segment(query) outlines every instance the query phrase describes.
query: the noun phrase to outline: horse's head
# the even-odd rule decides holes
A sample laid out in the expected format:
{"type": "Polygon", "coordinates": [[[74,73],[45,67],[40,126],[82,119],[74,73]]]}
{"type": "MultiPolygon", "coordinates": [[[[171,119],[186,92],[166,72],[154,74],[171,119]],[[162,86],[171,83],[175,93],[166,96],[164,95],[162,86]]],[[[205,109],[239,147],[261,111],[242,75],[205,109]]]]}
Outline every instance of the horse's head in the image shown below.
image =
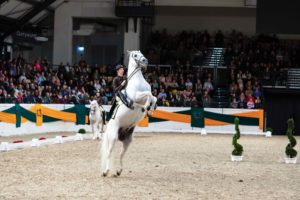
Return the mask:
{"type": "Polygon", "coordinates": [[[98,104],[96,100],[89,101],[90,103],[90,112],[91,114],[95,114],[96,110],[98,106],[98,104]]]}
{"type": "MultiPolygon", "coordinates": [[[[129,55],[129,64],[130,66],[133,61],[135,65],[135,68],[141,67],[142,68],[145,70],[146,70],[148,64],[148,60],[147,59],[141,52],[142,51],[127,51],[129,55]]],[[[130,67],[129,65],[128,67],[130,67]]]]}

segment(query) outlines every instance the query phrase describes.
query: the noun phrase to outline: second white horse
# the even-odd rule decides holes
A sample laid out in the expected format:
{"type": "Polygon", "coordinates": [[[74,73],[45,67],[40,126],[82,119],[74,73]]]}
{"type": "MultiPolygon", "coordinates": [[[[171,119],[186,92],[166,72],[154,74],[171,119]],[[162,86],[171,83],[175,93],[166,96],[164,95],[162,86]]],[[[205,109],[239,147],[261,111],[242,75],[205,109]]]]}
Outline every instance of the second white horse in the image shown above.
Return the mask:
{"type": "Polygon", "coordinates": [[[102,135],[104,126],[104,120],[103,122],[102,112],[105,110],[100,106],[99,106],[96,100],[92,100],[94,101],[90,101],[90,106],[89,119],[91,127],[92,127],[93,139],[98,139],[96,138],[102,139],[102,135]],[[101,130],[100,128],[101,125],[101,130]]]}

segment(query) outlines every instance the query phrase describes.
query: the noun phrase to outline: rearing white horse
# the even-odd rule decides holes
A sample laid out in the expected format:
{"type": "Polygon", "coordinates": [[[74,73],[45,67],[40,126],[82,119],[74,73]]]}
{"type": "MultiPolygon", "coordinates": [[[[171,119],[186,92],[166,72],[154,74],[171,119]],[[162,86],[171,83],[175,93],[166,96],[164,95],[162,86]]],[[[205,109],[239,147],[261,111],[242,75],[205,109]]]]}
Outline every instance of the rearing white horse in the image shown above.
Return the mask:
{"type": "Polygon", "coordinates": [[[110,166],[110,162],[113,149],[116,141],[119,140],[123,143],[123,148],[121,152],[120,159],[120,168],[116,170],[116,175],[120,175],[123,169],[123,158],[132,140],[132,134],[137,123],[143,119],[147,115],[145,114],[151,115],[155,108],[157,98],[152,95],[151,91],[151,87],[148,82],[144,78],[142,72],[142,68],[147,69],[148,61],[140,51],[128,51],[129,60],[127,76],[127,84],[125,88],[122,92],[125,93],[130,100],[133,101],[133,108],[131,109],[126,106],[121,100],[118,101],[112,117],[108,123],[105,133],[102,140],[101,152],[102,168],[102,175],[105,176],[108,174],[110,166]],[[149,106],[150,108],[148,112],[149,106]]]}

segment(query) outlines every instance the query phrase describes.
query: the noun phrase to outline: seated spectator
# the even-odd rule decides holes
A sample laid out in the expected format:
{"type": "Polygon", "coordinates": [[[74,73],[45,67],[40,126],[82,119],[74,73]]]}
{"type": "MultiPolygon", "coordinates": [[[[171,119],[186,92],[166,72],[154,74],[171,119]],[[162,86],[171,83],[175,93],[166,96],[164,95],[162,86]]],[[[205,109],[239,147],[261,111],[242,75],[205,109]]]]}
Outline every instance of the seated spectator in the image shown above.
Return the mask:
{"type": "Polygon", "coordinates": [[[23,103],[23,96],[21,92],[15,92],[15,97],[14,95],[16,103],[23,103]]]}
{"type": "Polygon", "coordinates": [[[171,86],[172,90],[175,90],[173,89],[177,90],[179,86],[175,78],[173,78],[170,86],[171,86]]]}
{"type": "Polygon", "coordinates": [[[18,80],[20,84],[21,83],[25,81],[27,81],[26,75],[24,71],[21,76],[20,76],[18,80]]]}
{"type": "Polygon", "coordinates": [[[195,89],[195,93],[202,93],[202,88],[203,90],[202,84],[200,79],[198,78],[196,81],[194,89],[195,89]]]}
{"type": "Polygon", "coordinates": [[[100,91],[101,87],[101,85],[99,81],[99,80],[96,79],[94,84],[94,88],[96,91],[100,91]]]}
{"type": "Polygon", "coordinates": [[[251,85],[249,85],[246,90],[245,93],[246,96],[249,97],[247,96],[252,96],[253,92],[251,85]]]}
{"type": "Polygon", "coordinates": [[[193,96],[191,102],[191,107],[200,107],[199,104],[198,100],[197,100],[196,96],[193,96]]]}
{"type": "Polygon", "coordinates": [[[262,108],[262,104],[261,99],[260,97],[256,97],[255,100],[255,108],[257,109],[262,108]]]}
{"type": "Polygon", "coordinates": [[[205,90],[209,92],[213,91],[214,89],[211,79],[212,78],[208,78],[206,82],[204,83],[203,90],[205,90]]]}
{"type": "Polygon", "coordinates": [[[240,95],[238,102],[238,108],[247,108],[247,101],[245,97],[245,94],[242,92],[240,95]]]}
{"type": "Polygon", "coordinates": [[[233,97],[230,103],[230,107],[233,108],[238,108],[239,104],[239,103],[236,97],[233,97]]]}
{"type": "Polygon", "coordinates": [[[153,90],[154,89],[158,89],[159,87],[159,85],[156,79],[155,78],[151,84],[153,90]]]}
{"type": "Polygon", "coordinates": [[[253,109],[255,106],[255,100],[253,96],[252,95],[248,95],[247,98],[247,108],[249,109],[253,109]]]}
{"type": "Polygon", "coordinates": [[[166,95],[165,90],[166,89],[162,88],[157,97],[159,99],[167,98],[167,93],[166,95]]]}
{"type": "Polygon", "coordinates": [[[110,103],[111,99],[112,101],[113,96],[113,92],[107,87],[105,89],[104,95],[110,103]]]}
{"type": "Polygon", "coordinates": [[[255,91],[254,89],[253,96],[256,98],[261,98],[262,96],[262,94],[260,90],[260,86],[258,85],[256,86],[255,87],[255,91]]]}
{"type": "Polygon", "coordinates": [[[187,78],[187,82],[186,80],[185,85],[186,89],[191,90],[193,89],[193,84],[189,78],[187,78]]]}
{"type": "Polygon", "coordinates": [[[47,104],[51,103],[51,97],[49,92],[46,92],[46,94],[43,98],[42,96],[42,102],[43,104],[47,104]]]}
{"type": "Polygon", "coordinates": [[[169,107],[170,105],[169,101],[164,97],[162,99],[162,106],[164,106],[169,107]]]}
{"type": "Polygon", "coordinates": [[[212,106],[213,105],[213,101],[209,94],[209,91],[208,90],[204,90],[204,94],[202,99],[203,105],[203,107],[208,107],[208,108],[212,106]]]}

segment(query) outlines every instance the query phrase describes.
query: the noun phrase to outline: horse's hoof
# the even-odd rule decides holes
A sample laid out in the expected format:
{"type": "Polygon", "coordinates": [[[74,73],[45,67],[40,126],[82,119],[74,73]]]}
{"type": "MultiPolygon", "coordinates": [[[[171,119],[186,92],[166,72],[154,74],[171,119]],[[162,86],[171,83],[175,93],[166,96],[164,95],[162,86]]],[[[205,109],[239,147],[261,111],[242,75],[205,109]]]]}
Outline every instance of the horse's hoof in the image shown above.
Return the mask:
{"type": "Polygon", "coordinates": [[[116,173],[117,176],[120,176],[122,171],[123,170],[117,170],[116,173]]]}
{"type": "Polygon", "coordinates": [[[106,177],[109,171],[109,170],[106,172],[102,172],[102,176],[105,177],[106,177]]]}
{"type": "Polygon", "coordinates": [[[103,172],[102,171],[102,176],[105,177],[108,175],[109,171],[109,169],[107,170],[103,172]]]}
{"type": "Polygon", "coordinates": [[[153,111],[148,111],[147,114],[148,117],[151,117],[153,113],[153,111]]]}
{"type": "Polygon", "coordinates": [[[145,109],[144,108],[140,109],[143,111],[141,112],[145,112],[145,109]]]}

